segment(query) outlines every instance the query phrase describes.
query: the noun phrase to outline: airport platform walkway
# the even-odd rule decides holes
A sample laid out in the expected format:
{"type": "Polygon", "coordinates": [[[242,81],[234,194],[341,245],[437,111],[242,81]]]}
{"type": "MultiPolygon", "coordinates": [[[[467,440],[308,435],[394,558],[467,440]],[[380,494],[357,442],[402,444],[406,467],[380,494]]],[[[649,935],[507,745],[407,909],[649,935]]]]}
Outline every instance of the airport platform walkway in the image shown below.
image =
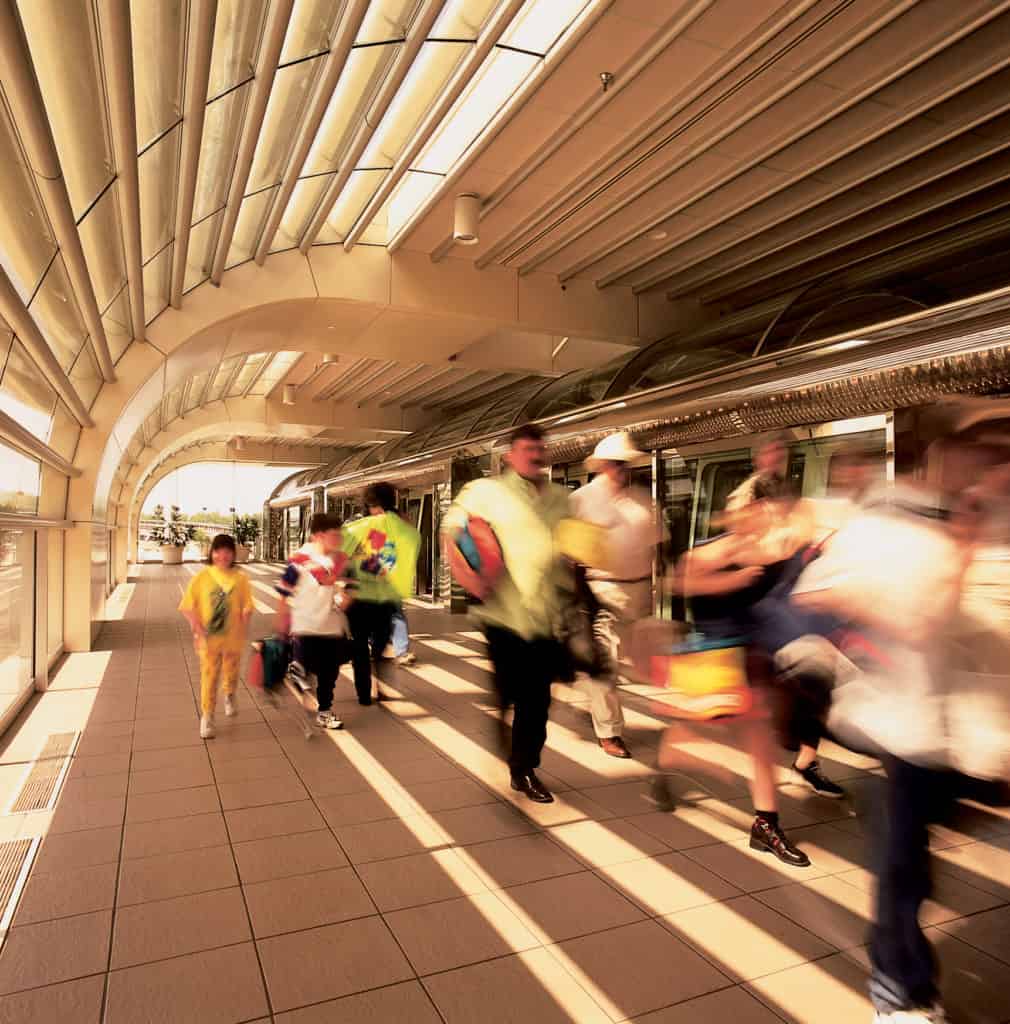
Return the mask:
{"type": "MultiPolygon", "coordinates": [[[[338,691],[347,729],[305,741],[291,715],[261,706],[243,689],[237,718],[218,717],[218,738],[204,743],[197,735],[197,668],[185,624],[175,611],[181,586],[196,567],[145,566],[114,597],[97,652],[70,656],[0,745],[0,832],[5,882],[32,864],[0,953],[0,1022],[92,1024],[383,1021],[423,1024],[595,1022],[772,1024],[779,1021],[854,1024],[869,1020],[864,933],[872,902],[860,825],[851,805],[809,796],[783,779],[783,821],[812,858],[813,867],[798,872],[749,850],[745,760],[722,729],[700,730],[682,744],[689,772],[678,780],[683,806],[673,815],[652,812],[641,798],[659,727],[643,694],[628,690],[626,708],[633,761],[608,759],[595,744],[580,692],[558,685],[542,773],[558,801],[539,807],[511,794],[497,748],[483,643],[465,619],[413,606],[409,611],[419,664],[389,674],[397,700],[361,709],[346,678],[338,691]]],[[[941,960],[948,1007],[958,1024],[1010,1021],[1010,813],[968,806],[957,824],[935,831],[938,890],[926,918],[941,960]]],[[[825,768],[860,801],[874,781],[873,764],[832,749],[825,768]]],[[[271,566],[253,566],[260,634],[269,629],[271,566]]]]}

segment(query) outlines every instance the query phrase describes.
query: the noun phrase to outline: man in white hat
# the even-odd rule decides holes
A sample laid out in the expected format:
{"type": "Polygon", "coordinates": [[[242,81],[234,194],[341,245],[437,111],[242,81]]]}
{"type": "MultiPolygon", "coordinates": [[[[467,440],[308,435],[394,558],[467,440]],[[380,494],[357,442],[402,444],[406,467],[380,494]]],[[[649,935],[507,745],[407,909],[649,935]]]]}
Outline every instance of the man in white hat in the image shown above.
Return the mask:
{"type": "Polygon", "coordinates": [[[608,755],[623,758],[631,756],[622,736],[624,720],[617,688],[620,647],[632,622],[651,614],[653,551],[663,537],[649,492],[631,483],[631,465],[645,456],[635,447],[627,433],[618,432],[600,441],[587,463],[598,475],[572,495],[572,509],[578,518],[605,529],[608,536],[608,568],[587,568],[587,581],[597,603],[593,626],[601,667],[596,675],[587,678],[593,727],[600,746],[608,755]]]}

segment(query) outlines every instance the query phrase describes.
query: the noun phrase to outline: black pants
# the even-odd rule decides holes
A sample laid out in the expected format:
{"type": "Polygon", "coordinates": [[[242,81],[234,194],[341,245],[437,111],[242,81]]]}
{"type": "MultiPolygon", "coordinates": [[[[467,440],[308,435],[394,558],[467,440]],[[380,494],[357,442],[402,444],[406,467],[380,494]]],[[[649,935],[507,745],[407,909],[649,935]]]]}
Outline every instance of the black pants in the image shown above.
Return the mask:
{"type": "Polygon", "coordinates": [[[383,654],[391,638],[393,617],[397,609],[397,604],[383,602],[355,601],[349,608],[347,613],[352,633],[352,659],[355,687],[359,701],[368,704],[371,698],[373,664],[381,679],[379,668],[383,654]]]}
{"type": "Polygon", "coordinates": [[[541,752],[546,740],[546,729],[551,696],[550,690],[559,662],[558,644],[551,638],[539,638],[529,642],[509,629],[490,625],[485,627],[489,655],[494,667],[493,677],[501,709],[514,708],[511,752],[508,761],[512,774],[527,773],[539,766],[541,752]]]}
{"type": "Polygon", "coordinates": [[[350,643],[347,637],[340,636],[299,635],[295,639],[296,657],[300,660],[307,673],[315,676],[317,681],[317,698],[320,711],[328,711],[332,709],[335,681],[341,666],[350,660],[350,643]]]}
{"type": "Polygon", "coordinates": [[[933,951],[919,923],[919,911],[932,890],[928,824],[946,818],[955,800],[969,780],[955,773],[919,767],[895,758],[884,759],[885,774],[870,831],[877,885],[876,916],[870,932],[871,979],[870,996],[876,1009],[884,1013],[930,1006],[937,998],[936,967],[933,951]]]}

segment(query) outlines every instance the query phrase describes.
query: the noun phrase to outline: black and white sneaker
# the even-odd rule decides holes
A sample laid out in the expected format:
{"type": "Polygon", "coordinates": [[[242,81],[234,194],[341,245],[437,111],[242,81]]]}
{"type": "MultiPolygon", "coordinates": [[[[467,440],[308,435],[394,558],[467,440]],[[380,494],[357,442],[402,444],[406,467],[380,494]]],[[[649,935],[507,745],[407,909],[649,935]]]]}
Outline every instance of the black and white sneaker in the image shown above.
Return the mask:
{"type": "Polygon", "coordinates": [[[331,730],[338,730],[343,728],[343,721],[331,711],[318,711],[316,718],[316,725],[321,728],[331,730]]]}
{"type": "Polygon", "coordinates": [[[798,768],[795,762],[791,766],[798,782],[806,786],[818,795],[833,799],[842,799],[846,797],[846,791],[840,786],[823,775],[818,760],[814,760],[806,767],[802,769],[798,768]]]}

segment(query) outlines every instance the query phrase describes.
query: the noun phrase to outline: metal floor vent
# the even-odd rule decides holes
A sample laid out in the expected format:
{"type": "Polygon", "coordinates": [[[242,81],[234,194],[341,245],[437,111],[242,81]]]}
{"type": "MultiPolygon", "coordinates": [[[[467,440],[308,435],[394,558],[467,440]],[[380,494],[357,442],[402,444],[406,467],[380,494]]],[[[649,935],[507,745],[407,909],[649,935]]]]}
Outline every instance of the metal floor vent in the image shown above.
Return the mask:
{"type": "Polygon", "coordinates": [[[69,768],[71,755],[77,740],[78,732],[49,734],[36,760],[30,767],[20,789],[8,809],[7,814],[25,813],[50,809],[53,805],[60,786],[69,768]]]}
{"type": "Polygon", "coordinates": [[[10,925],[40,841],[37,837],[0,842],[0,944],[2,944],[10,925]]]}

